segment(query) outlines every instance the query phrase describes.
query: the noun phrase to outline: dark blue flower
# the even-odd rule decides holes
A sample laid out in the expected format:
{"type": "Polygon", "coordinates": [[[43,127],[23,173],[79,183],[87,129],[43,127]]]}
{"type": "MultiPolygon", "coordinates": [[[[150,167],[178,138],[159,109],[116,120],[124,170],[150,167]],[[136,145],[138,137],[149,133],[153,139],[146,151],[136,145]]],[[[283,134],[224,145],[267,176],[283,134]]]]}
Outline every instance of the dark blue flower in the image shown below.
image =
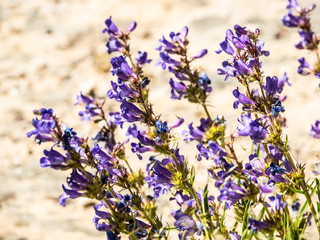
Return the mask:
{"type": "Polygon", "coordinates": [[[159,134],[163,132],[165,133],[168,132],[168,128],[166,120],[163,124],[161,121],[157,120],[155,124],[157,129],[157,134],[159,134]]]}
{"type": "Polygon", "coordinates": [[[292,210],[292,211],[297,212],[295,211],[299,211],[300,207],[300,205],[299,200],[295,200],[292,204],[291,206],[292,210]]]}
{"type": "Polygon", "coordinates": [[[76,132],[72,130],[74,129],[73,128],[65,127],[64,132],[62,136],[63,141],[64,149],[69,150],[73,149],[72,148],[71,145],[71,141],[72,139],[77,140],[76,132]]]}
{"type": "Polygon", "coordinates": [[[285,169],[281,168],[280,166],[276,165],[272,162],[271,161],[270,166],[267,170],[269,170],[272,176],[273,175],[280,174],[284,174],[286,172],[285,169]]]}
{"type": "Polygon", "coordinates": [[[211,84],[211,81],[205,72],[202,72],[198,81],[198,83],[199,87],[207,93],[210,93],[212,91],[212,87],[208,86],[211,84]]]}
{"type": "Polygon", "coordinates": [[[285,110],[284,111],[284,106],[282,106],[282,104],[280,100],[277,100],[275,104],[272,105],[272,113],[273,117],[275,117],[276,118],[280,112],[284,112],[285,110]]]}

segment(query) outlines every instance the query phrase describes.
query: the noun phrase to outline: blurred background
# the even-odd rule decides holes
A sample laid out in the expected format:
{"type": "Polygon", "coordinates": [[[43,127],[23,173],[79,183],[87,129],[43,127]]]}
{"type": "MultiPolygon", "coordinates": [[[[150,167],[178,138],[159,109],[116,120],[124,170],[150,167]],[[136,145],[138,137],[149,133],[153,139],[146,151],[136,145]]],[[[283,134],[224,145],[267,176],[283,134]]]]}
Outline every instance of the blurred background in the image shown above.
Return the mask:
{"type": "MultiPolygon", "coordinates": [[[[93,216],[92,201],[80,199],[68,202],[65,208],[59,206],[58,197],[62,192],[61,186],[65,181],[67,174],[48,169],[41,169],[39,163],[43,150],[51,146],[43,143],[40,147],[31,139],[27,139],[26,132],[32,130],[31,120],[33,116],[32,111],[41,107],[50,108],[81,136],[91,136],[97,126],[81,121],[78,116],[79,106],[73,106],[80,91],[86,94],[93,91],[97,96],[103,97],[110,88],[110,81],[114,79],[109,72],[110,66],[110,57],[106,52],[107,36],[102,34],[105,19],[111,17],[120,29],[126,30],[130,22],[134,20],[138,22],[138,26],[132,35],[131,47],[134,53],[145,50],[153,60],[146,69],[146,73],[151,79],[151,98],[155,111],[170,122],[178,116],[188,119],[179,130],[186,129],[189,122],[202,116],[202,109],[197,106],[188,104],[184,101],[171,101],[169,81],[170,75],[159,67],[154,67],[158,59],[158,52],[154,49],[159,45],[158,40],[163,34],[167,36],[171,31],[178,32],[185,26],[189,26],[190,53],[194,54],[206,47],[209,52],[204,58],[198,61],[198,66],[202,66],[212,80],[213,92],[209,100],[213,115],[224,114],[230,131],[235,131],[240,110],[233,110],[232,105],[234,98],[231,91],[238,85],[234,78],[224,82],[224,78],[216,74],[216,70],[227,56],[215,54],[220,42],[224,40],[226,30],[237,24],[253,29],[258,28],[262,31],[261,39],[265,41],[265,48],[271,52],[270,57],[262,59],[265,76],[280,76],[286,71],[293,86],[286,88],[284,92],[288,97],[284,104],[288,125],[287,131],[295,158],[301,162],[306,163],[310,173],[312,163],[317,162],[320,149],[319,143],[308,136],[311,125],[316,119],[320,120],[318,80],[312,77],[302,77],[297,74],[298,58],[305,56],[312,61],[314,56],[306,52],[295,49],[294,44],[300,41],[296,30],[284,28],[281,19],[286,13],[287,0],[92,0],[0,0],[0,185],[0,240],[68,240],[91,240],[106,239],[104,233],[96,231],[92,221],[93,216]]],[[[320,8],[316,8],[312,15],[312,23],[320,23],[320,8]]],[[[107,99],[106,110],[117,110],[114,102],[107,99]]],[[[140,161],[135,157],[130,161],[144,168],[147,160],[140,161]]],[[[301,0],[301,5],[305,7],[314,2],[307,0],[301,0]]],[[[162,217],[171,221],[168,211],[162,217]]],[[[320,31],[320,24],[313,29],[320,31]]],[[[195,150],[185,147],[187,152],[195,150]]],[[[160,208],[165,208],[164,204],[159,203],[160,208]]],[[[194,159],[192,153],[188,159],[194,159]]]]}

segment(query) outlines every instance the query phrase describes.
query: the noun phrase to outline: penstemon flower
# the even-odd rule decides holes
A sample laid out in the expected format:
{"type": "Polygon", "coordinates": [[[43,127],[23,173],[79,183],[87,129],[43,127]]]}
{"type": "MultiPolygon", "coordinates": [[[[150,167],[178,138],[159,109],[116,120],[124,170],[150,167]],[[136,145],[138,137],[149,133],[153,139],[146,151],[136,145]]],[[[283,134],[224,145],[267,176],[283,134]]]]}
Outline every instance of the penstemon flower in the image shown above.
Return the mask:
{"type": "MultiPolygon", "coordinates": [[[[200,119],[188,119],[188,125],[182,132],[184,144],[179,142],[177,128],[183,125],[184,119],[179,117],[172,123],[154,109],[149,96],[149,84],[152,79],[144,73],[145,64],[151,63],[146,51],[140,51],[134,56],[129,46],[131,34],[137,26],[136,22],[131,23],[126,32],[119,29],[110,17],[105,22],[106,26],[103,33],[108,35],[107,50],[108,54],[121,54],[110,58],[112,78],[105,98],[87,96],[81,92],[75,104],[85,108],[78,112],[81,119],[98,125],[99,129],[93,137],[81,137],[81,131],[68,126],[49,109],[42,108],[33,112],[37,117],[32,120],[33,130],[27,133],[27,137],[34,137],[37,144],[46,143],[51,145],[40,160],[40,167],[70,172],[59,198],[59,204],[65,207],[70,199],[89,198],[95,202],[93,223],[96,229],[104,233],[107,239],[169,239],[170,230],[176,230],[179,239],[266,239],[301,239],[313,217],[320,235],[319,207],[319,198],[315,203],[314,194],[320,192],[320,182],[316,177],[306,178],[305,166],[293,160],[289,138],[283,131],[286,125],[283,88],[290,84],[286,73],[280,77],[265,74],[262,68],[262,59],[271,53],[263,49],[264,43],[260,38],[260,29],[253,31],[235,24],[234,30],[228,29],[217,53],[224,53],[228,55],[217,72],[229,81],[235,78],[238,85],[232,92],[234,97],[233,108],[240,112],[236,126],[229,134],[226,118],[220,115],[213,116],[207,99],[212,91],[212,81],[203,69],[192,67],[192,62],[207,55],[207,50],[203,49],[193,56],[189,55],[188,27],[184,27],[180,33],[171,32],[168,37],[161,37],[158,49],[160,58],[158,64],[173,74],[169,81],[172,100],[186,99],[191,103],[201,105],[204,111],[200,119]],[[202,186],[197,185],[199,170],[190,164],[193,155],[186,155],[186,149],[193,142],[196,150],[195,160],[202,161],[208,181],[202,186]],[[163,199],[170,201],[171,225],[164,220],[158,202],[163,199]],[[247,138],[244,148],[247,155],[238,153],[237,142],[239,138],[247,138]],[[105,105],[114,104],[120,108],[115,112],[104,112],[105,105]],[[145,167],[138,170],[132,167],[138,162],[145,167]],[[125,133],[125,140],[119,141],[118,133],[125,133]],[[303,205],[298,202],[301,195],[307,199],[303,205]]],[[[319,42],[315,34],[311,31],[309,13],[315,8],[302,9],[295,0],[289,0],[289,14],[282,20],[287,27],[300,27],[301,41],[295,47],[318,51],[319,42]]],[[[318,74],[318,65],[311,65],[301,58],[298,72],[303,75],[318,74]]],[[[320,139],[320,122],[316,120],[309,135],[320,139]]]]}

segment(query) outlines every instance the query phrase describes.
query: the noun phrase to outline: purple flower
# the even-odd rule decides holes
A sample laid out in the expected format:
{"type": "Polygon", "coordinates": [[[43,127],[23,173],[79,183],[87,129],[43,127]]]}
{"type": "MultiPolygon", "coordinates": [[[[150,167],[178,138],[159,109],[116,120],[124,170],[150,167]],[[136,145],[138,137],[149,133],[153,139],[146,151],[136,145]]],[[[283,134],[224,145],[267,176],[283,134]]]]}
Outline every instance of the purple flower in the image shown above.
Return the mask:
{"type": "Polygon", "coordinates": [[[239,59],[234,62],[234,67],[237,71],[237,75],[249,75],[249,76],[253,75],[254,72],[253,71],[248,64],[247,64],[241,59],[239,59]]]}
{"type": "Polygon", "coordinates": [[[298,11],[302,10],[301,9],[298,3],[297,4],[297,0],[289,0],[289,3],[286,8],[289,9],[293,8],[297,10],[298,11]]]}
{"type": "MultiPolygon", "coordinates": [[[[231,45],[229,44],[227,36],[225,40],[226,41],[221,42],[220,45],[221,49],[215,52],[219,54],[223,51],[230,55],[234,56],[235,54],[235,52],[231,45]]],[[[228,35],[228,32],[227,33],[228,35]]]]}
{"type": "Polygon", "coordinates": [[[115,123],[113,124],[118,125],[122,128],[123,124],[125,121],[124,117],[123,119],[120,113],[118,112],[110,112],[109,114],[110,118],[109,121],[115,123]]]}
{"type": "Polygon", "coordinates": [[[59,170],[67,166],[69,159],[69,158],[64,156],[60,153],[56,151],[51,148],[50,151],[44,150],[44,155],[47,157],[42,157],[40,160],[40,166],[44,168],[47,167],[53,168],[54,169],[59,170]]]}
{"type": "Polygon", "coordinates": [[[317,49],[316,39],[314,32],[310,31],[299,31],[300,38],[300,42],[294,46],[297,48],[300,49],[308,49],[310,50],[317,49]]]}
{"type": "Polygon", "coordinates": [[[103,151],[102,150],[99,146],[100,145],[96,144],[95,145],[91,150],[93,156],[97,164],[99,171],[104,171],[108,170],[108,169],[113,167],[116,160],[112,157],[103,151]]]}
{"type": "Polygon", "coordinates": [[[207,144],[209,148],[205,147],[202,142],[197,144],[197,148],[199,152],[197,159],[199,162],[201,159],[201,157],[205,157],[208,161],[209,158],[212,159],[216,160],[216,165],[218,165],[222,162],[220,162],[220,158],[221,158],[228,155],[227,154],[224,150],[224,149],[219,146],[218,144],[211,140],[207,142],[207,144]]]}
{"type": "Polygon", "coordinates": [[[153,60],[149,59],[148,60],[147,52],[143,52],[143,53],[140,51],[138,51],[138,55],[136,59],[135,59],[136,61],[140,66],[146,64],[150,63],[153,60]]]}
{"type": "Polygon", "coordinates": [[[287,205],[287,203],[282,201],[282,195],[278,194],[275,195],[277,196],[273,196],[269,197],[270,202],[270,206],[271,206],[273,212],[280,211],[287,205]]]}
{"type": "Polygon", "coordinates": [[[137,77],[128,64],[124,56],[119,56],[111,59],[111,61],[112,67],[110,71],[111,71],[112,75],[115,75],[124,81],[131,79],[132,77],[135,78],[137,77]]]}
{"type": "Polygon", "coordinates": [[[117,101],[121,102],[125,99],[129,100],[138,97],[140,94],[136,91],[130,88],[125,82],[120,79],[118,79],[118,84],[112,81],[111,80],[112,89],[110,89],[107,93],[107,94],[110,99],[114,98],[117,101]]]}
{"type": "Polygon", "coordinates": [[[187,88],[183,82],[176,82],[171,77],[169,83],[171,87],[171,99],[178,100],[180,100],[183,96],[187,94],[186,92],[187,88]]]}
{"type": "Polygon", "coordinates": [[[317,120],[314,125],[311,126],[310,136],[314,137],[312,138],[318,138],[316,139],[320,138],[320,121],[317,120]]]}
{"type": "Polygon", "coordinates": [[[80,95],[77,96],[77,103],[76,101],[75,105],[82,103],[85,104],[85,111],[80,111],[79,114],[82,118],[81,120],[85,120],[90,121],[92,117],[98,116],[102,113],[100,108],[99,107],[97,102],[96,99],[85,96],[80,91],[80,95]]]}
{"type": "Polygon", "coordinates": [[[238,134],[241,136],[250,136],[251,139],[256,142],[260,142],[265,139],[266,135],[267,135],[267,131],[259,122],[260,119],[254,120],[251,119],[251,115],[249,114],[242,114],[241,116],[241,120],[237,119],[240,123],[237,128],[238,130],[238,134]]]}
{"type": "Polygon", "coordinates": [[[263,230],[272,226],[272,224],[268,222],[266,222],[258,221],[252,218],[249,218],[249,225],[248,229],[250,230],[252,229],[254,233],[258,231],[263,230]]]}
{"type": "Polygon", "coordinates": [[[231,240],[241,240],[241,236],[239,235],[235,232],[229,231],[229,235],[231,240]]]}
{"type": "Polygon", "coordinates": [[[186,43],[186,38],[188,34],[188,28],[186,27],[184,27],[181,32],[182,33],[177,33],[171,32],[169,36],[171,40],[172,41],[168,41],[163,35],[162,39],[158,39],[161,44],[158,48],[155,48],[160,51],[165,52],[172,54],[174,54],[178,53],[181,48],[185,47],[186,43]]]}
{"type": "Polygon", "coordinates": [[[237,74],[237,69],[231,65],[228,61],[223,61],[222,63],[223,69],[219,68],[217,71],[218,75],[226,75],[225,80],[226,81],[231,75],[231,77],[235,77],[237,74]]]}
{"type": "Polygon", "coordinates": [[[167,65],[168,67],[169,72],[173,72],[173,68],[181,65],[181,62],[174,59],[170,57],[168,53],[164,52],[160,52],[160,58],[157,64],[157,65],[161,65],[163,69],[166,69],[167,65]]]}
{"type": "Polygon", "coordinates": [[[289,13],[283,17],[282,21],[285,26],[293,28],[293,27],[297,27],[301,25],[301,26],[305,25],[305,20],[302,18],[298,16],[293,15],[291,11],[289,11],[289,13]]]}
{"type": "Polygon", "coordinates": [[[176,200],[177,204],[180,206],[181,206],[185,203],[190,200],[189,196],[183,194],[183,191],[180,190],[175,193],[175,197],[174,198],[170,198],[170,200],[176,200]]]}
{"type": "Polygon", "coordinates": [[[186,239],[186,237],[189,237],[193,235],[198,231],[197,225],[195,221],[190,215],[181,213],[180,212],[173,215],[176,220],[174,224],[174,226],[181,232],[179,235],[179,239],[186,239]]]}
{"type": "Polygon", "coordinates": [[[266,76],[266,85],[262,87],[267,91],[268,94],[273,95],[275,94],[278,88],[278,78],[275,76],[272,77],[272,78],[268,76],[267,78],[266,76]]]}
{"type": "Polygon", "coordinates": [[[149,138],[144,135],[143,136],[139,130],[137,136],[137,137],[141,144],[148,146],[155,146],[156,144],[154,140],[153,142],[153,140],[149,138]]]}
{"type": "Polygon", "coordinates": [[[226,208],[228,209],[237,202],[245,196],[247,195],[246,191],[230,179],[226,182],[225,182],[223,186],[220,190],[220,194],[218,197],[218,201],[226,201],[226,208]]]}
{"type": "Polygon", "coordinates": [[[240,104],[247,105],[254,105],[255,103],[251,99],[247,97],[243,94],[239,92],[238,87],[233,91],[233,94],[238,100],[233,103],[234,110],[235,109],[237,109],[239,104],[242,103],[240,104]]]}
{"type": "Polygon", "coordinates": [[[122,33],[112,21],[111,16],[109,17],[111,18],[109,18],[105,21],[106,27],[107,28],[103,29],[103,33],[108,33],[110,36],[115,37],[121,35],[122,33]]]}
{"type": "Polygon", "coordinates": [[[286,74],[285,72],[283,75],[284,76],[281,76],[278,80],[277,92],[280,94],[283,90],[284,84],[286,83],[290,86],[291,86],[291,82],[290,84],[288,80],[289,80],[289,79],[286,74]]]}
{"type": "Polygon", "coordinates": [[[133,104],[124,100],[123,100],[120,107],[121,109],[121,116],[126,120],[129,122],[142,121],[144,120],[144,113],[137,107],[133,104]]]}
{"type": "Polygon", "coordinates": [[[206,49],[204,49],[202,50],[193,57],[192,60],[201,58],[207,54],[208,50],[206,49]]]}
{"type": "Polygon", "coordinates": [[[85,176],[85,174],[81,170],[73,170],[71,174],[67,179],[68,186],[72,189],[67,189],[63,184],[62,187],[65,193],[61,195],[60,195],[59,199],[60,205],[65,206],[66,204],[66,200],[69,198],[74,199],[86,195],[86,190],[91,180],[87,178],[86,175],[89,176],[90,178],[94,177],[88,172],[87,171],[85,176]]]}
{"type": "Polygon", "coordinates": [[[195,128],[193,127],[193,123],[190,123],[188,127],[189,129],[189,131],[185,130],[181,133],[184,135],[187,135],[185,139],[183,140],[187,141],[191,141],[195,140],[200,142],[203,138],[204,137],[207,130],[211,127],[210,122],[210,120],[208,119],[201,118],[200,121],[200,126],[199,126],[195,128]]]}
{"type": "Polygon", "coordinates": [[[128,32],[130,32],[134,31],[137,25],[136,21],[132,21],[129,25],[128,30],[128,32]]]}
{"type": "Polygon", "coordinates": [[[53,131],[56,126],[56,123],[53,114],[53,110],[51,109],[45,109],[43,108],[39,111],[35,111],[35,113],[40,114],[42,118],[40,120],[37,118],[32,119],[32,125],[33,125],[35,129],[27,133],[27,137],[29,138],[33,135],[35,135],[35,138],[36,142],[40,144],[42,142],[54,141],[53,131]]]}
{"type": "Polygon", "coordinates": [[[174,128],[176,128],[180,126],[182,123],[183,125],[184,119],[183,118],[179,118],[171,125],[170,130],[174,128]]]}
{"type": "Polygon", "coordinates": [[[142,159],[142,155],[141,157],[140,153],[144,153],[149,151],[153,151],[154,149],[150,147],[143,146],[139,143],[131,143],[131,148],[132,146],[131,150],[133,153],[137,153],[136,154],[141,161],[142,159]]]}
{"type": "Polygon", "coordinates": [[[275,183],[271,180],[270,180],[266,183],[262,183],[259,187],[260,191],[263,193],[273,193],[275,189],[274,190],[275,183]]]}
{"type": "Polygon", "coordinates": [[[313,70],[314,72],[314,67],[309,64],[305,59],[306,58],[301,58],[297,61],[299,61],[300,65],[297,72],[302,75],[309,75],[313,70]]]}
{"type": "Polygon", "coordinates": [[[113,52],[118,52],[123,53],[124,51],[125,50],[123,45],[118,39],[114,37],[110,37],[109,40],[106,45],[108,54],[111,54],[113,52]]]}
{"type": "Polygon", "coordinates": [[[172,163],[174,167],[178,168],[177,163],[179,166],[182,165],[184,163],[185,157],[179,153],[180,151],[179,147],[178,149],[174,150],[176,149],[171,149],[171,152],[174,153],[175,160],[172,155],[171,157],[170,155],[170,159],[166,158],[162,160],[162,164],[166,165],[170,163],[172,163]]]}
{"type": "Polygon", "coordinates": [[[168,193],[168,190],[173,186],[172,179],[172,173],[167,169],[165,167],[162,163],[157,160],[153,158],[149,158],[151,162],[147,165],[147,169],[148,175],[145,179],[149,186],[149,188],[153,187],[154,192],[154,196],[157,198],[165,193],[168,193]]]}

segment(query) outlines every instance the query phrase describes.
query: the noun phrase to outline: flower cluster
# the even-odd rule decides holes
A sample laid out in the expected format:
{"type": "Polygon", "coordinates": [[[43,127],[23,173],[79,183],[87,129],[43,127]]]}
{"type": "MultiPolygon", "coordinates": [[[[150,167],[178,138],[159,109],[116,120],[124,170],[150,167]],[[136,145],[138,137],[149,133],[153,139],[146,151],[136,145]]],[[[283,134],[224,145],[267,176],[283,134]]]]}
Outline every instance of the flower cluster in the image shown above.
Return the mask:
{"type": "MultiPolygon", "coordinates": [[[[186,144],[195,143],[197,160],[209,162],[206,168],[208,182],[199,188],[196,184],[198,169],[190,165],[190,157],[185,154],[183,145],[178,141],[176,129],[185,123],[182,117],[171,123],[155,112],[149,98],[149,77],[143,73],[144,65],[151,62],[146,52],[139,51],[134,58],[129,47],[130,35],[137,26],[133,21],[126,32],[120,30],[110,17],[103,32],[109,36],[107,50],[109,54],[121,53],[111,58],[111,73],[114,78],[105,98],[97,98],[80,93],[75,104],[85,106],[79,113],[81,120],[91,121],[100,127],[94,138],[82,137],[54,114],[52,109],[43,108],[33,112],[37,117],[32,120],[33,130],[27,133],[28,138],[34,136],[37,143],[51,143],[50,150],[44,150],[44,155],[40,160],[40,167],[71,172],[62,186],[63,193],[59,198],[60,205],[66,206],[68,200],[83,197],[95,200],[93,223],[97,230],[103,232],[109,240],[120,239],[125,236],[130,239],[168,239],[171,229],[177,229],[179,239],[193,239],[200,237],[207,240],[220,238],[233,240],[259,238],[300,239],[312,217],[320,234],[319,209],[315,209],[316,202],[312,198],[315,192],[320,193],[320,180],[306,178],[304,166],[294,161],[288,138],[282,133],[286,125],[283,89],[286,84],[290,86],[286,73],[281,77],[264,75],[261,58],[270,55],[269,51],[263,49],[264,42],[259,39],[260,29],[252,30],[236,25],[233,30],[228,29],[217,53],[226,53],[228,57],[217,71],[227,79],[235,78],[239,84],[232,92],[235,99],[232,107],[240,111],[237,126],[229,135],[227,131],[227,120],[221,115],[213,116],[207,105],[208,97],[212,91],[211,82],[205,71],[191,68],[191,63],[207,54],[206,48],[191,58],[188,54],[188,28],[184,27],[180,33],[170,33],[169,38],[162,37],[159,41],[160,60],[158,64],[173,74],[176,79],[170,78],[171,98],[175,100],[185,98],[190,102],[201,105],[204,111],[199,124],[191,121],[182,133],[186,144]],[[170,202],[173,225],[169,226],[163,221],[157,203],[164,197],[170,202]],[[246,137],[251,147],[244,147],[248,156],[239,155],[236,146],[238,139],[246,137]],[[120,107],[118,111],[105,114],[103,105],[109,101],[120,107]],[[117,141],[118,130],[126,132],[126,141],[117,141]],[[137,161],[146,168],[134,171],[132,167],[137,161]],[[299,195],[303,195],[307,201],[300,208],[299,195]],[[230,216],[234,218],[234,222],[229,220],[230,216]],[[215,196],[211,195],[215,192],[220,192],[215,196]]],[[[315,8],[302,9],[295,0],[289,0],[289,14],[282,20],[286,26],[302,28],[300,35],[303,39],[296,47],[314,50],[318,48],[318,40],[310,28],[309,12],[315,8]],[[294,15],[293,9],[299,14],[294,15]]],[[[302,60],[301,73],[317,72],[317,68],[302,60]]],[[[309,135],[320,139],[320,121],[316,121],[309,135]]]]}
{"type": "Polygon", "coordinates": [[[179,100],[182,98],[186,98],[189,102],[205,104],[208,94],[212,91],[212,87],[210,87],[211,81],[205,72],[191,69],[191,63],[195,60],[203,57],[208,53],[207,49],[202,50],[194,56],[190,57],[187,50],[189,42],[187,38],[188,32],[188,28],[184,27],[180,33],[171,32],[169,36],[169,40],[163,36],[159,41],[161,44],[157,49],[160,53],[160,58],[158,63],[163,69],[167,68],[169,72],[173,73],[176,79],[170,78],[169,83],[171,87],[171,98],[175,100],[179,100]]]}
{"type": "Polygon", "coordinates": [[[302,75],[309,75],[310,73],[314,74],[316,78],[320,78],[320,66],[319,49],[319,45],[320,41],[311,27],[310,18],[310,12],[314,10],[317,5],[313,4],[307,8],[303,8],[298,4],[297,0],[289,0],[289,4],[287,5],[287,9],[289,9],[289,13],[285,16],[284,16],[282,20],[284,25],[291,28],[299,28],[300,42],[294,46],[298,49],[306,49],[315,52],[317,57],[317,62],[313,65],[308,63],[304,57],[300,58],[299,61],[300,64],[298,68],[298,73],[302,75]]]}

